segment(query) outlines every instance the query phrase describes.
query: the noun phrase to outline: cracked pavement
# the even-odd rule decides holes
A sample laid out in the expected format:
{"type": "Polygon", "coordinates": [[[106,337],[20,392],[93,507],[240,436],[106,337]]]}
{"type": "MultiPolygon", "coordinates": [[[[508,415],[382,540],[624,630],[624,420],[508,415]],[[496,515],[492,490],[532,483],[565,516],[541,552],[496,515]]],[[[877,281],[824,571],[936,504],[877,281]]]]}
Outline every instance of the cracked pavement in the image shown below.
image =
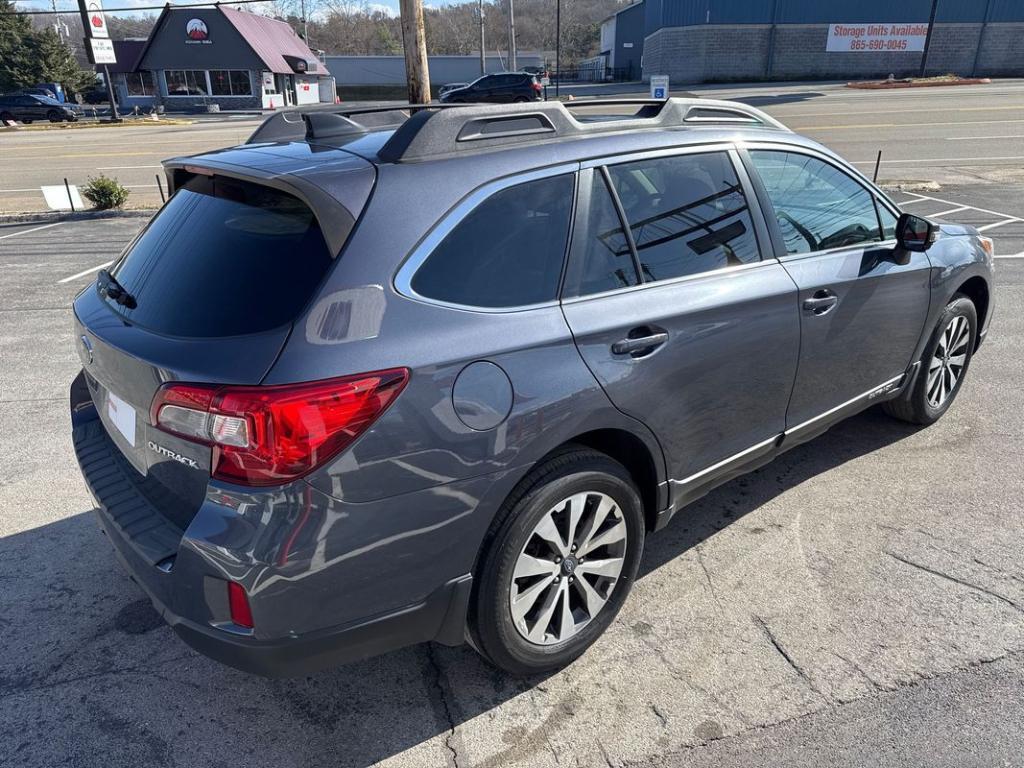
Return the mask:
{"type": "Polygon", "coordinates": [[[790,764],[969,765],[1020,764],[1024,678],[1024,527],[1021,523],[1024,489],[1024,259],[997,264],[997,317],[956,404],[940,423],[922,431],[870,410],[685,509],[665,531],[650,537],[634,592],[609,632],[576,665],[546,679],[513,680],[486,665],[469,648],[419,646],[300,680],[267,681],[223,667],[187,649],[161,621],[121,569],[91,517],[92,504],[73,460],[65,403],[67,386],[76,370],[66,306],[86,281],[56,281],[101,261],[96,255],[127,241],[144,219],[75,222],[0,242],[5,301],[0,313],[0,643],[0,766],[361,766],[469,768],[790,764]]]}

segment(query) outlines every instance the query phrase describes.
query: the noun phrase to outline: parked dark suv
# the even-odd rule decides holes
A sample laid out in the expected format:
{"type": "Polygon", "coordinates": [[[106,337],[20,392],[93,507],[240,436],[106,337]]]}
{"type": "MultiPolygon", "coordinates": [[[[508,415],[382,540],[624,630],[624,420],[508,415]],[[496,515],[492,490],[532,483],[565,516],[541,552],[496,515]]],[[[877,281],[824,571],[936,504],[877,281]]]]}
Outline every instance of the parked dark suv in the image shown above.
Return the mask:
{"type": "Polygon", "coordinates": [[[0,96],[0,122],[13,120],[28,124],[36,120],[47,120],[52,123],[64,122],[74,122],[79,119],[78,112],[73,108],[50,97],[24,93],[0,96]]]}
{"type": "Polygon", "coordinates": [[[442,103],[466,103],[475,102],[498,103],[525,102],[541,100],[543,91],[538,76],[525,72],[512,72],[485,75],[463,87],[444,91],[439,98],[442,103]]]}
{"type": "Polygon", "coordinates": [[[743,104],[675,99],[664,102],[560,104],[418,108],[412,115],[333,108],[271,116],[246,145],[165,163],[173,196],[111,268],[74,301],[75,337],[83,368],[71,387],[72,438],[101,523],[122,561],[164,617],[191,646],[229,665],[269,675],[294,675],[421,641],[469,642],[496,665],[519,675],[555,669],[577,657],[607,628],[628,596],[647,537],[701,495],[878,402],[897,418],[929,425],[951,407],[992,316],[992,242],[970,227],[941,225],[900,212],[884,193],[830,151],[743,104]]]}

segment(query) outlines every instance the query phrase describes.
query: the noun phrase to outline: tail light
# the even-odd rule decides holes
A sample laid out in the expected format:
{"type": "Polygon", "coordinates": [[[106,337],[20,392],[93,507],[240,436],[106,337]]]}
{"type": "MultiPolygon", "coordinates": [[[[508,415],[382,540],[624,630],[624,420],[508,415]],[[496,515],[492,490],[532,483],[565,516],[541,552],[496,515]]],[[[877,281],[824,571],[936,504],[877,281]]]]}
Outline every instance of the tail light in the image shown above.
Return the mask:
{"type": "Polygon", "coordinates": [[[151,423],[161,430],[213,447],[211,474],[218,479],[249,486],[276,485],[303,476],[343,450],[365,431],[387,408],[405,386],[410,372],[402,368],[295,385],[267,386],[229,386],[182,384],[166,384],[158,390],[151,407],[151,423]]]}
{"type": "Polygon", "coordinates": [[[242,586],[235,582],[227,582],[229,606],[230,614],[232,622],[238,626],[250,629],[254,629],[254,622],[247,594],[242,586]]]}

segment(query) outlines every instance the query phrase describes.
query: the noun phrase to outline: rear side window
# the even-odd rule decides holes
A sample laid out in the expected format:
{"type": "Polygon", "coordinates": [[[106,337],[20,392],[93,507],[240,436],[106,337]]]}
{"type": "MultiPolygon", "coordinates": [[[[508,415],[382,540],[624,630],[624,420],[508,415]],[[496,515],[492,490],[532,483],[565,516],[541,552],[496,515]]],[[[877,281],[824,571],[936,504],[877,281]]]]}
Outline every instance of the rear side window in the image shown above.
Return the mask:
{"type": "Polygon", "coordinates": [[[760,255],[746,199],[730,158],[724,151],[648,159],[608,167],[610,177],[622,204],[636,247],[645,283],[701,273],[721,268],[760,261],[760,255]]]}
{"type": "Polygon", "coordinates": [[[773,207],[788,253],[793,254],[813,252],[882,240],[873,196],[858,182],[835,166],[801,153],[771,150],[752,150],[750,156],[763,182],[773,207]]]}
{"type": "Polygon", "coordinates": [[[508,308],[545,302],[556,299],[565,254],[573,196],[574,177],[571,173],[524,183],[498,191],[480,204],[455,226],[428,257],[412,278],[411,287],[419,296],[449,303],[488,308],[508,308]]]}
{"type": "Polygon", "coordinates": [[[163,334],[186,337],[210,337],[250,334],[269,330],[291,322],[311,297],[332,260],[316,218],[305,204],[291,195],[263,186],[221,177],[196,176],[178,189],[113,272],[115,279],[137,300],[134,310],[108,300],[108,305],[131,322],[163,334]]]}
{"type": "Polygon", "coordinates": [[[602,174],[595,172],[592,176],[589,204],[585,224],[585,241],[579,259],[574,254],[574,262],[580,263],[577,295],[583,296],[637,285],[639,281],[630,247],[623,227],[602,174]]]}

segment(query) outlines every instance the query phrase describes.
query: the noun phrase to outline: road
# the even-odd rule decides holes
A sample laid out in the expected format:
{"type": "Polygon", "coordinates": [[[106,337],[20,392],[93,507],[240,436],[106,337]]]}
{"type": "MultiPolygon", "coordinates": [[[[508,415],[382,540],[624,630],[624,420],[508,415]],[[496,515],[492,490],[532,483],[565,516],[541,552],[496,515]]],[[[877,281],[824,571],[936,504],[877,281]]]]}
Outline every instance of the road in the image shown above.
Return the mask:
{"type": "MultiPolygon", "coordinates": [[[[1024,258],[998,261],[996,319],[957,402],[939,424],[920,430],[868,411],[689,507],[664,531],[649,539],[638,582],[618,621],[578,664],[546,679],[516,681],[495,672],[466,648],[418,647],[296,681],[267,681],[221,667],[182,646],[120,569],[90,515],[93,504],[77,472],[69,439],[66,386],[78,369],[69,334],[68,305],[101,261],[119,250],[146,220],[142,217],[0,225],[0,358],[0,689],[0,766],[307,766],[468,767],[874,765],[913,766],[1018,765],[1023,751],[1020,705],[1024,669],[1024,391],[1024,258]]],[[[973,221],[990,229],[1004,258],[1023,252],[1024,199],[1009,162],[992,166],[1004,175],[965,183],[967,166],[913,164],[936,156],[948,136],[1004,130],[973,125],[905,143],[882,128],[846,128],[827,141],[857,161],[872,159],[871,139],[908,166],[883,166],[890,178],[944,179],[939,191],[898,193],[906,209],[973,221]]],[[[877,110],[875,102],[844,93],[795,99],[790,87],[739,94],[774,101],[767,108],[795,127],[827,124],[822,98],[837,112],[846,100],[877,110]]],[[[1010,156],[1019,151],[994,139],[964,155],[1010,156]]],[[[920,104],[983,106],[967,96],[926,95],[920,104]]]]}

